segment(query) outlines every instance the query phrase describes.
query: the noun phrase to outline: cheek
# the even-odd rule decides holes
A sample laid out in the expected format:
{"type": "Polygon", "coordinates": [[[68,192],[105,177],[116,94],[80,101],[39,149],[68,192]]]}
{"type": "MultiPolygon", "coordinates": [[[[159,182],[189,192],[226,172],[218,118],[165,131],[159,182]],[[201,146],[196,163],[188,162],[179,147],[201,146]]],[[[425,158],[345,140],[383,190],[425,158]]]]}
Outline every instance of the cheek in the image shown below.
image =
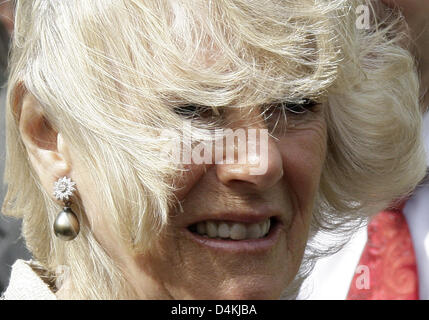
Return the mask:
{"type": "Polygon", "coordinates": [[[178,176],[173,179],[173,185],[176,191],[174,193],[175,197],[179,200],[183,200],[189,192],[210,167],[209,165],[197,165],[193,164],[191,165],[185,165],[182,172],[178,176]]]}
{"type": "Polygon", "coordinates": [[[320,178],[326,155],[327,141],[326,125],[325,121],[320,120],[313,123],[305,128],[289,131],[286,136],[280,139],[278,146],[282,157],[284,173],[284,178],[291,192],[294,196],[300,212],[303,213],[311,211],[315,196],[319,186],[320,178]]]}

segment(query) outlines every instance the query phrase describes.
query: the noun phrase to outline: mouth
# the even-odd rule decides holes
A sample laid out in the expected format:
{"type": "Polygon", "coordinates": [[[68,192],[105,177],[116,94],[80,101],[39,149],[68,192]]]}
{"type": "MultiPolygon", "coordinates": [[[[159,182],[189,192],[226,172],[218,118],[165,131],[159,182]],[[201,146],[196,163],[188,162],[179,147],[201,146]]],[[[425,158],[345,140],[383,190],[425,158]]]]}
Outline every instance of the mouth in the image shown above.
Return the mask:
{"type": "Polygon", "coordinates": [[[201,221],[190,225],[187,229],[193,240],[201,244],[212,248],[233,251],[257,251],[270,249],[277,241],[278,235],[281,227],[281,223],[279,219],[275,217],[271,217],[260,221],[251,223],[223,220],[211,220],[201,221]]]}

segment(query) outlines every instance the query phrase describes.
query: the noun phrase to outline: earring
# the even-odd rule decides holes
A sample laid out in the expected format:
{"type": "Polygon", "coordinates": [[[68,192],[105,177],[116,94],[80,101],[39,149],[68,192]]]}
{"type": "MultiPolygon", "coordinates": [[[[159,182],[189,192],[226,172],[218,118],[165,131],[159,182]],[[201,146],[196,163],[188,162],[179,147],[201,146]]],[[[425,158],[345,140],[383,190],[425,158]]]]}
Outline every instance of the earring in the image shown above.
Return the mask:
{"type": "Polygon", "coordinates": [[[62,240],[67,241],[73,240],[78,234],[80,230],[79,220],[74,212],[72,211],[70,198],[76,190],[75,187],[76,183],[72,182],[70,178],[64,177],[55,182],[54,188],[54,195],[56,199],[64,202],[64,206],[63,210],[59,213],[55,220],[53,227],[55,235],[62,240]]]}

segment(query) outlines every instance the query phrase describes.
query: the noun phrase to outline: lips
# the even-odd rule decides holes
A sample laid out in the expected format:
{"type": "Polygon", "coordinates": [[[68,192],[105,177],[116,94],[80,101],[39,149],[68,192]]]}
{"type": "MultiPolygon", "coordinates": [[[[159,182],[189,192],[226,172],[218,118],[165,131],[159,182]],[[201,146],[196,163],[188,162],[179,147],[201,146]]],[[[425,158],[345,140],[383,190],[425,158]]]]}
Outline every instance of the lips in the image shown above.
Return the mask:
{"type": "Polygon", "coordinates": [[[240,216],[236,215],[228,219],[210,219],[197,221],[186,228],[188,238],[207,248],[226,253],[236,253],[267,252],[276,244],[279,237],[280,232],[283,228],[283,224],[278,216],[240,216]]]}

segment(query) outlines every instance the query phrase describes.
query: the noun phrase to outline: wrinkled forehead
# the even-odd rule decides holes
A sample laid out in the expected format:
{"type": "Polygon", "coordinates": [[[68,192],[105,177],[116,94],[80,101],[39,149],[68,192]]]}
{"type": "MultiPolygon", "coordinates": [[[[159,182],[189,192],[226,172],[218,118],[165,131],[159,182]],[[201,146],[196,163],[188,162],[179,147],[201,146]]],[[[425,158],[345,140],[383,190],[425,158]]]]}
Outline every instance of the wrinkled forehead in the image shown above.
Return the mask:
{"type": "Polygon", "coordinates": [[[183,2],[171,2],[167,17],[168,33],[167,38],[154,53],[167,52],[158,56],[164,65],[165,76],[170,78],[169,83],[176,83],[180,90],[173,93],[180,97],[180,91],[196,94],[195,99],[210,105],[219,106],[239,104],[248,105],[276,100],[292,100],[322,95],[335,79],[339,60],[335,41],[331,28],[334,23],[328,14],[329,10],[316,7],[312,1],[279,2],[233,1],[218,2],[187,1],[183,2]],[[191,93],[187,89],[187,85],[192,84],[191,93]],[[172,73],[178,75],[177,79],[171,78],[172,73]],[[181,84],[180,80],[188,81],[181,84]]]}
{"type": "Polygon", "coordinates": [[[333,31],[341,23],[347,24],[346,16],[341,14],[345,1],[329,1],[316,5],[314,1],[260,1],[238,0],[208,1],[202,0],[152,1],[130,0],[126,1],[75,0],[70,1],[37,1],[37,8],[28,12],[37,15],[22,20],[22,27],[18,24],[17,39],[28,39],[25,33],[38,32],[38,56],[32,59],[31,70],[27,73],[38,78],[43,77],[48,88],[74,108],[89,108],[88,95],[93,96],[94,110],[98,108],[116,110],[118,105],[128,108],[145,102],[146,109],[151,111],[163,101],[192,103],[211,106],[249,106],[275,101],[294,100],[319,96],[336,80],[338,66],[340,62],[337,37],[333,31]]]}
{"type": "Polygon", "coordinates": [[[317,7],[313,1],[293,2],[265,1],[214,1],[185,0],[156,2],[127,1],[123,7],[117,4],[99,13],[95,12],[87,19],[89,31],[82,37],[88,40],[87,46],[94,49],[105,71],[120,79],[125,88],[133,86],[126,81],[141,77],[140,81],[157,96],[172,97],[188,102],[215,106],[238,105],[252,105],[274,100],[292,100],[320,95],[335,80],[338,58],[332,31],[333,22],[326,7],[317,7]]]}

